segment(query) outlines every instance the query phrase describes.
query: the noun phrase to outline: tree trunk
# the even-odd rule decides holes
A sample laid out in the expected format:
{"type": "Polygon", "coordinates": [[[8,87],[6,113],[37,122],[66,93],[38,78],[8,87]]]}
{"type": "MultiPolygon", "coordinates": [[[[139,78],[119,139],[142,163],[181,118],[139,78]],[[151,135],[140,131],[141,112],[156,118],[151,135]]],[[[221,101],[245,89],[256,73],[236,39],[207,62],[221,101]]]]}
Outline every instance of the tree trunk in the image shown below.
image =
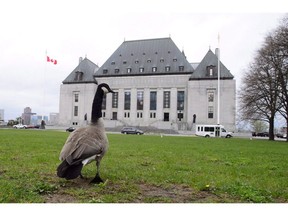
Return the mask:
{"type": "Polygon", "coordinates": [[[274,118],[272,117],[270,118],[269,119],[269,140],[274,141],[274,118]]]}
{"type": "Polygon", "coordinates": [[[288,117],[286,120],[286,142],[288,142],[288,117]]]}

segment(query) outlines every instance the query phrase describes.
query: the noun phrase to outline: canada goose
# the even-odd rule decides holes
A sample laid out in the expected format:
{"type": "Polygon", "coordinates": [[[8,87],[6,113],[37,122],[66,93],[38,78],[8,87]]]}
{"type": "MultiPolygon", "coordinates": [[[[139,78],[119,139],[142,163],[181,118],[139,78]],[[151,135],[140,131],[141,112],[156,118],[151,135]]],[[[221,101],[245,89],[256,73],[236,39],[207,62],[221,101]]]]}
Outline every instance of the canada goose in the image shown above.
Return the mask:
{"type": "Polygon", "coordinates": [[[65,143],[61,151],[60,155],[60,159],[62,162],[57,169],[57,173],[58,177],[64,178],[68,180],[77,178],[79,175],[82,179],[81,171],[84,165],[89,163],[94,160],[96,160],[96,164],[97,170],[95,178],[89,183],[99,183],[104,181],[100,177],[99,170],[100,166],[100,162],[102,158],[106,152],[108,148],[108,141],[107,137],[105,133],[104,125],[102,117],[102,105],[103,97],[105,92],[109,92],[114,93],[106,83],[101,83],[103,84],[98,85],[96,93],[93,102],[92,109],[92,113],[91,124],[85,127],[79,128],[70,134],[65,143]]]}

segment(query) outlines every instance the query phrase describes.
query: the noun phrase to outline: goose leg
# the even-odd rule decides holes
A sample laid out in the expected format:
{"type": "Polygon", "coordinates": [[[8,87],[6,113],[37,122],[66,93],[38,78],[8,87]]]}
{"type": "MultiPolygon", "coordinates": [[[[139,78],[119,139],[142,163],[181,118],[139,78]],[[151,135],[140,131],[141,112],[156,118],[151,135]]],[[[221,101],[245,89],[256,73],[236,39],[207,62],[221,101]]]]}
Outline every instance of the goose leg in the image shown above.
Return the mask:
{"type": "Polygon", "coordinates": [[[101,179],[99,169],[100,171],[100,163],[101,159],[100,157],[96,157],[96,164],[97,170],[96,175],[92,181],[89,183],[94,183],[99,184],[105,182],[101,179]]]}

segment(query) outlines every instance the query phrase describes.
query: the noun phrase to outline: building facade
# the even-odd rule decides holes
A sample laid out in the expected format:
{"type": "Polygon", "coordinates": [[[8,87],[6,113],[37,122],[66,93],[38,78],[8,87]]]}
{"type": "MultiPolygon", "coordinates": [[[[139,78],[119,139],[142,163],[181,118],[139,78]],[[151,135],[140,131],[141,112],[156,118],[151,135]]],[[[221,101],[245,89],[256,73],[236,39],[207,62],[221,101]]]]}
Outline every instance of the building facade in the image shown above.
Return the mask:
{"type": "MultiPolygon", "coordinates": [[[[218,90],[218,57],[209,49],[201,62],[192,64],[188,62],[184,53],[179,50],[171,38],[161,38],[144,40],[124,41],[100,68],[86,58],[80,61],[78,65],[62,83],[60,93],[60,104],[59,123],[65,125],[85,125],[90,121],[92,101],[97,87],[97,83],[107,83],[116,93],[108,94],[103,101],[102,108],[106,127],[129,126],[149,126],[161,129],[184,130],[192,130],[195,124],[217,124],[218,90]]],[[[235,91],[236,86],[233,74],[220,62],[220,123],[230,130],[235,130],[235,108],[236,104],[235,91]]]]}
{"type": "Polygon", "coordinates": [[[5,119],[4,118],[4,109],[0,109],[0,125],[4,123],[5,119]]]}

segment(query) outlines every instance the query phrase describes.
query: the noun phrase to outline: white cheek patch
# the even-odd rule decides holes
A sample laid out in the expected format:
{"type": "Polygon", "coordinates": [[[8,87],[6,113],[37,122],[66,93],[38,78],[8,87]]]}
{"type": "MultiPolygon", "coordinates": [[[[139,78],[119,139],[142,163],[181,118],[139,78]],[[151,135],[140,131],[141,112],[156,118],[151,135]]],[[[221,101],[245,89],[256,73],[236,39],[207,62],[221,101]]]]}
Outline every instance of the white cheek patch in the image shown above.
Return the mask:
{"type": "Polygon", "coordinates": [[[107,88],[102,88],[102,89],[105,95],[106,94],[110,91],[108,91],[107,88]]]}

